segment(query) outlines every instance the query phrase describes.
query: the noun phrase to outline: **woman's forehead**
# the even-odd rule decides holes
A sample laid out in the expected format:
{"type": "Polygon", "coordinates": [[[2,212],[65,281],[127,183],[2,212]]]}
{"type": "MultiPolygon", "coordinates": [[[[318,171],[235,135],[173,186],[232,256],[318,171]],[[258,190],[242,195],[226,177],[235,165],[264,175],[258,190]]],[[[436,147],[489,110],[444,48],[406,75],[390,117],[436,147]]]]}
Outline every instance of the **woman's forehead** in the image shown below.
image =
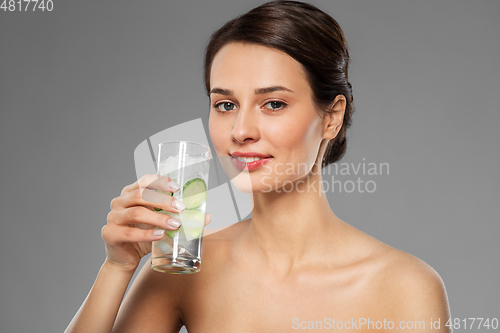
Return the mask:
{"type": "Polygon", "coordinates": [[[310,89],[304,70],[301,64],[289,55],[281,51],[258,44],[242,43],[233,42],[226,45],[216,54],[211,68],[210,87],[218,87],[226,85],[246,86],[252,88],[277,85],[284,86],[294,91],[301,91],[310,89]]]}

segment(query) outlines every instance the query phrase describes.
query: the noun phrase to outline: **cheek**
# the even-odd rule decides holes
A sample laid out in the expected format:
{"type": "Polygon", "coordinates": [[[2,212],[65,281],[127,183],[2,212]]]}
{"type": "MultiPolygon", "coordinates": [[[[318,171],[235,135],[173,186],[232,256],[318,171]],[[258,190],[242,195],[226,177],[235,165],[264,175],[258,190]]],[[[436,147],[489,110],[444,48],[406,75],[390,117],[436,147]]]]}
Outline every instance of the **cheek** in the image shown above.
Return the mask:
{"type": "Polygon", "coordinates": [[[285,153],[283,157],[290,159],[290,162],[309,162],[309,160],[315,158],[318,148],[319,136],[317,123],[316,119],[309,119],[295,118],[288,121],[281,121],[270,128],[269,136],[270,136],[276,144],[277,151],[285,153]]]}
{"type": "Polygon", "coordinates": [[[287,134],[288,140],[284,141],[287,146],[283,147],[282,151],[287,153],[283,155],[283,166],[285,173],[294,178],[302,177],[310,173],[316,161],[322,139],[321,132],[321,122],[319,118],[309,117],[303,117],[303,119],[297,120],[294,124],[294,126],[289,128],[287,134]]]}

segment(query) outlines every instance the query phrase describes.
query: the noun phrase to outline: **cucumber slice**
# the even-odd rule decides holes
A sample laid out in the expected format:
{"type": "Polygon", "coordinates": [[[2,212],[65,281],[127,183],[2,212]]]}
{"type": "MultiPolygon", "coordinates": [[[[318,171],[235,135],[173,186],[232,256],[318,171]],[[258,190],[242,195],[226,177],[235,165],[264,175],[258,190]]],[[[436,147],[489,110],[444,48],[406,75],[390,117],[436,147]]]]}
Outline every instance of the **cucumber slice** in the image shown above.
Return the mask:
{"type": "Polygon", "coordinates": [[[188,241],[197,238],[201,237],[203,231],[205,218],[205,214],[203,211],[196,209],[186,209],[178,215],[180,215],[181,227],[179,228],[183,233],[188,241]]]}
{"type": "Polygon", "coordinates": [[[207,195],[207,186],[205,182],[202,178],[194,178],[185,183],[183,189],[183,203],[186,205],[186,209],[191,209],[196,208],[202,205],[206,201],[207,195]]]}

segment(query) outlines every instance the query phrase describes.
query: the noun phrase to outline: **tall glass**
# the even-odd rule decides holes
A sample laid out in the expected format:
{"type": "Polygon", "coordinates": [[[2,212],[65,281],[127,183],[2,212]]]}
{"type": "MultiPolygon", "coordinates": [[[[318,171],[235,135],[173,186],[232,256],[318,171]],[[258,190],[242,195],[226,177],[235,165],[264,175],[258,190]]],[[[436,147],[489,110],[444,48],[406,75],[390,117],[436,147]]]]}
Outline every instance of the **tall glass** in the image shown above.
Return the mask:
{"type": "Polygon", "coordinates": [[[157,174],[170,177],[181,186],[180,190],[172,194],[174,198],[183,202],[186,207],[181,213],[174,213],[155,208],[158,213],[169,215],[181,221],[181,227],[176,231],[165,230],[165,237],[152,243],[152,269],[162,272],[167,272],[177,274],[187,274],[199,272],[201,265],[201,252],[202,238],[205,216],[210,153],[210,148],[198,143],[186,141],[172,141],[159,144],[159,148],[157,168],[157,174]]]}

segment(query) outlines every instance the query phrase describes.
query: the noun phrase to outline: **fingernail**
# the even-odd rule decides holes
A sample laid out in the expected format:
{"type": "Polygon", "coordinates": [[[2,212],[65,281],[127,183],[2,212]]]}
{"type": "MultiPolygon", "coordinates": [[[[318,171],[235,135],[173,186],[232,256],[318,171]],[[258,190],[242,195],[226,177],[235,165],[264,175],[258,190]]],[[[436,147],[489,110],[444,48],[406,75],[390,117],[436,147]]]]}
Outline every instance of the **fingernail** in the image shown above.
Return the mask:
{"type": "Polygon", "coordinates": [[[181,211],[185,209],[185,203],[184,205],[181,201],[175,200],[172,203],[172,207],[173,207],[179,211],[181,211]]]}
{"type": "Polygon", "coordinates": [[[165,231],[161,229],[156,229],[158,230],[154,230],[153,235],[156,236],[163,236],[165,232],[165,231]]]}
{"type": "Polygon", "coordinates": [[[173,218],[170,218],[167,222],[168,225],[175,228],[177,228],[182,224],[179,221],[173,218]]]}
{"type": "Polygon", "coordinates": [[[180,185],[175,182],[176,181],[171,180],[170,182],[169,180],[169,187],[172,191],[176,191],[180,189],[180,185]]]}

